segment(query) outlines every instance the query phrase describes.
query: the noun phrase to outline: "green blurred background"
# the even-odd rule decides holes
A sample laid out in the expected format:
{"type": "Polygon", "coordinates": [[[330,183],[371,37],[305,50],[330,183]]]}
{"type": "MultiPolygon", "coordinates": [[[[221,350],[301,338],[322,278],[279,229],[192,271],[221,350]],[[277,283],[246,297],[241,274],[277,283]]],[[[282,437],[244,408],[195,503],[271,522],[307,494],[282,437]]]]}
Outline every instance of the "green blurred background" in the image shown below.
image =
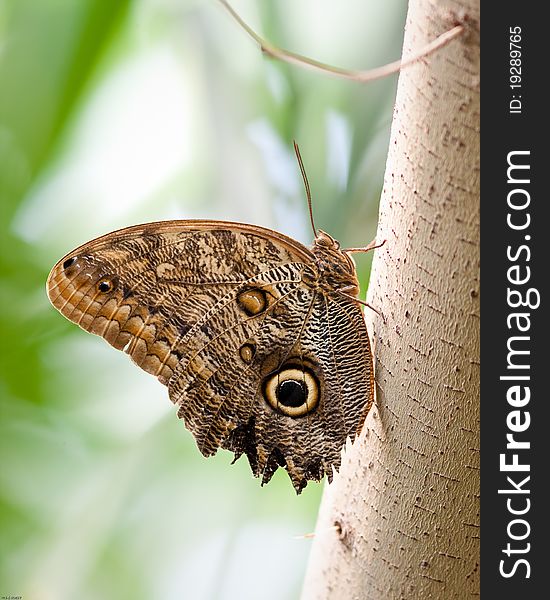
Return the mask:
{"type": "MultiPolygon", "coordinates": [[[[297,498],[285,472],[279,470],[269,486],[261,488],[244,459],[230,467],[232,455],[224,451],[208,461],[201,456],[191,435],[176,417],[165,388],[100,339],[88,335],[62,318],[48,303],[43,286],[51,265],[71,248],[108,231],[136,223],[169,218],[211,218],[242,221],[272,227],[309,244],[311,235],[302,184],[292,149],[292,138],[298,140],[312,188],[316,223],[349,246],[368,244],[374,234],[397,77],[365,85],[337,80],[267,60],[217,3],[182,0],[0,0],[0,59],[1,343],[0,506],[1,547],[0,594],[22,595],[25,600],[152,599],[285,599],[298,597],[311,541],[295,537],[313,531],[323,484],[312,484],[297,498]]],[[[234,1],[234,6],[249,23],[274,43],[326,62],[355,69],[378,66],[399,57],[406,6],[405,0],[384,3],[373,0],[234,1]]],[[[366,287],[370,257],[358,257],[361,280],[366,287]]]]}

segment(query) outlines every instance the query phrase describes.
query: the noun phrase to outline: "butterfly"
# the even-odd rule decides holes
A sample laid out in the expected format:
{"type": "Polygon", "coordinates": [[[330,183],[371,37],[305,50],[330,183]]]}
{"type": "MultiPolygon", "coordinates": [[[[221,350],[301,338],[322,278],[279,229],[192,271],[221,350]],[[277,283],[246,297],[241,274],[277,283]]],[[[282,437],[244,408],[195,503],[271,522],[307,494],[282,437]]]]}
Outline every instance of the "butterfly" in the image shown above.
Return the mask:
{"type": "MultiPolygon", "coordinates": [[[[220,447],[247,457],[253,473],[267,483],[279,467],[286,468],[297,494],[312,480],[319,480],[326,474],[330,482],[340,464],[342,448],[347,438],[355,439],[374,400],[374,381],[371,348],[362,312],[356,268],[350,253],[376,248],[373,242],[365,248],[341,249],[339,242],[313,225],[315,236],[311,249],[272,229],[234,222],[203,220],[175,220],[137,225],[106,234],[73,250],[53,267],[47,281],[47,294],[54,307],[71,321],[127,353],[135,363],[168,387],[168,394],[204,456],[212,456],[220,447]]],[[[306,189],[312,216],[309,187],[298,150],[295,146],[306,189]]]]}

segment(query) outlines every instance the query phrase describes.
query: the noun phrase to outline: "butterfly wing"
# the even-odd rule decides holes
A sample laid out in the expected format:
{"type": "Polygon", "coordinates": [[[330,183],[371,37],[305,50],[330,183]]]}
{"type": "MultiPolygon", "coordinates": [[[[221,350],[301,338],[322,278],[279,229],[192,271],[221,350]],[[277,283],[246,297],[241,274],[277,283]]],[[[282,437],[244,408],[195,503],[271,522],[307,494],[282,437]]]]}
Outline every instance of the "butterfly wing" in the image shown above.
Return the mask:
{"type": "Polygon", "coordinates": [[[293,264],[274,268],[226,296],[215,308],[215,319],[205,315],[187,335],[187,351],[169,384],[170,397],[179,407],[179,415],[194,434],[200,450],[207,456],[215,453],[220,446],[233,451],[238,456],[246,454],[255,475],[267,483],[279,466],[286,468],[297,491],[301,491],[309,480],[320,480],[325,473],[332,479],[332,468],[339,468],[342,447],[347,437],[355,438],[373,401],[373,382],[369,343],[360,309],[351,300],[329,297],[304,285],[296,276],[299,268],[293,264]],[[256,314],[244,317],[238,298],[249,291],[265,290],[267,300],[263,309],[256,314]],[[304,394],[289,404],[279,390],[288,382],[299,391],[300,383],[304,382],[304,394]]]}
{"type": "Polygon", "coordinates": [[[74,250],[55,265],[48,278],[47,291],[50,301],[64,316],[87,331],[104,337],[111,345],[128,353],[140,367],[158,377],[162,383],[167,384],[184,351],[182,339],[193,324],[230,290],[265,269],[267,265],[286,263],[297,259],[303,261],[311,260],[308,251],[289,238],[267,229],[214,221],[169,221],[126,228],[98,238],[74,250]]]}
{"type": "Polygon", "coordinates": [[[303,281],[304,272],[311,272],[314,257],[304,246],[271,230],[233,223],[205,221],[172,221],[128,228],[96,239],[65,256],[52,270],[47,282],[49,299],[62,314],[86,330],[105,338],[111,345],[128,353],[134,362],[168,386],[170,395],[204,455],[212,455],[220,446],[248,456],[254,474],[268,481],[278,466],[286,467],[298,492],[312,479],[318,479],[339,465],[341,448],[347,436],[355,434],[373,397],[372,370],[368,338],[360,309],[352,300],[326,295],[303,281]]]}

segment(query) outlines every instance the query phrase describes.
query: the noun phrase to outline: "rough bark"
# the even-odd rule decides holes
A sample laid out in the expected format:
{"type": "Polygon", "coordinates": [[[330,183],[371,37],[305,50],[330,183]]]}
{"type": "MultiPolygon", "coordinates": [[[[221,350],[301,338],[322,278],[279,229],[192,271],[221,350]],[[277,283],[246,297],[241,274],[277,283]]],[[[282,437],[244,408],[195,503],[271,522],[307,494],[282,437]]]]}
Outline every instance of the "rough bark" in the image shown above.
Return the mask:
{"type": "Polygon", "coordinates": [[[479,121],[479,8],[477,0],[445,1],[410,0],[403,53],[413,51],[462,20],[467,32],[448,46],[400,73],[377,237],[387,243],[375,253],[368,301],[384,313],[386,322],[367,309],[368,328],[373,334],[378,399],[356,444],[347,447],[340,473],[325,490],[301,600],[321,599],[464,598],[479,595],[479,121]]]}

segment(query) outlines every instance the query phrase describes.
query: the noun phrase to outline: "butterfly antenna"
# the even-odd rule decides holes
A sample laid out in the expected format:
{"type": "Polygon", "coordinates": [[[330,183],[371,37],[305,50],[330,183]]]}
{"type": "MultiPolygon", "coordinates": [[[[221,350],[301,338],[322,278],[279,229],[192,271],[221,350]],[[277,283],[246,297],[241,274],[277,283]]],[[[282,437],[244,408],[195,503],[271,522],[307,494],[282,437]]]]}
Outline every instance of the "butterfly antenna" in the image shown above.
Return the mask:
{"type": "Polygon", "coordinates": [[[295,140],[293,143],[296,156],[303,180],[304,185],[308,204],[310,220],[314,236],[317,237],[317,231],[315,225],[313,216],[312,207],[311,193],[309,184],[299,149],[298,145],[295,140]]]}

